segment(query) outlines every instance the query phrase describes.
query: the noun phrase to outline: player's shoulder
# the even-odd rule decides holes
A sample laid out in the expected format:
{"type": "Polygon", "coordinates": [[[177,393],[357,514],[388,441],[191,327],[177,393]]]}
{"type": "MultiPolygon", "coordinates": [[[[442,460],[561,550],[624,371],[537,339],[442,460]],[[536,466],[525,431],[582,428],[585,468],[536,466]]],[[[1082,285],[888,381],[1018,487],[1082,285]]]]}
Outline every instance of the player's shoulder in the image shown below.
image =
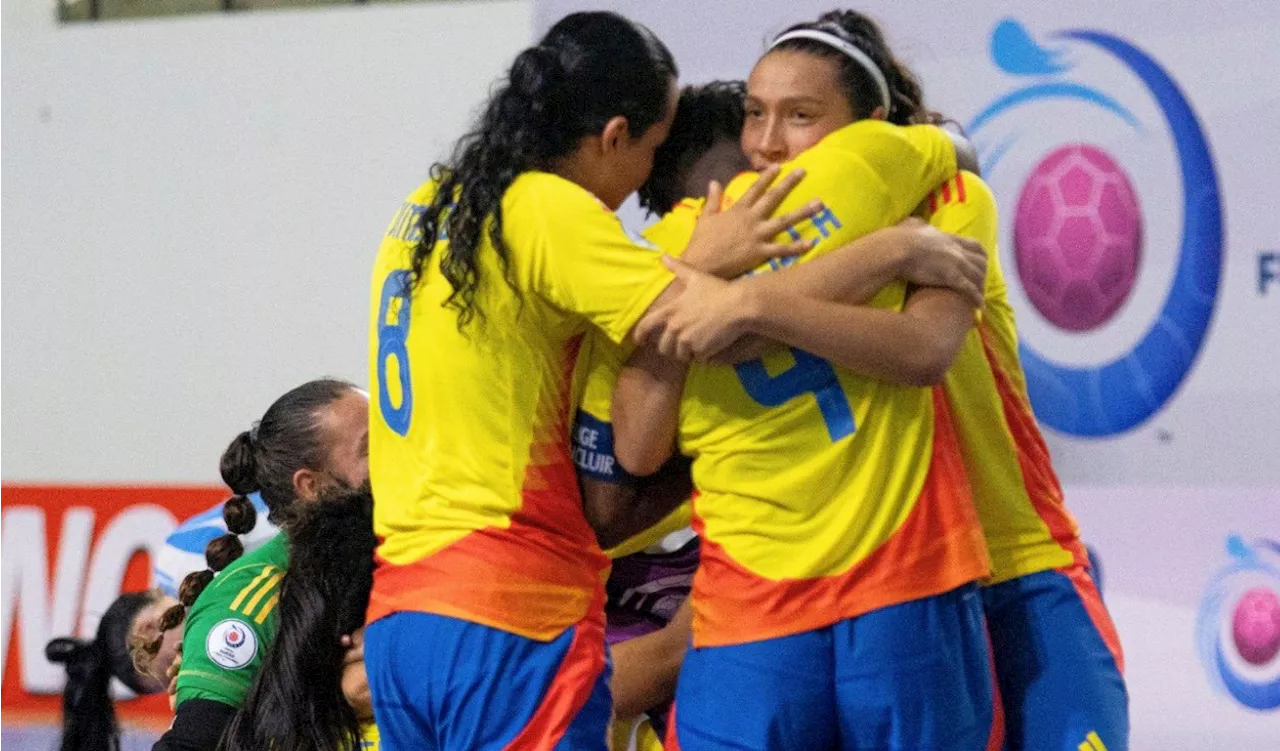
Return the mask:
{"type": "Polygon", "coordinates": [[[429,179],[418,186],[406,197],[405,202],[409,204],[424,206],[430,203],[434,198],[439,186],[439,182],[434,179],[429,179]]]}
{"type": "Polygon", "coordinates": [[[996,207],[996,199],[989,185],[977,174],[966,171],[960,171],[953,177],[945,181],[932,191],[927,200],[930,213],[936,212],[945,207],[968,207],[973,210],[984,211],[996,207]]]}
{"type": "Polygon", "coordinates": [[[553,173],[531,170],[520,174],[507,189],[503,199],[504,214],[509,212],[514,215],[521,215],[527,212],[536,212],[546,218],[561,213],[587,213],[613,216],[612,212],[588,190],[574,182],[553,173]]]}
{"type": "Polygon", "coordinates": [[[705,203],[705,199],[686,198],[681,201],[655,223],[645,229],[642,236],[646,243],[673,255],[681,254],[691,239],[705,203]]]}
{"type": "Polygon", "coordinates": [[[210,622],[226,615],[257,616],[261,606],[273,599],[283,578],[287,564],[287,548],[282,533],[255,550],[242,556],[216,575],[193,604],[189,618],[193,621],[210,622]]]}
{"type": "Polygon", "coordinates": [[[931,125],[897,125],[878,119],[866,118],[842,127],[830,133],[810,150],[821,156],[844,154],[855,154],[865,157],[882,153],[887,157],[897,156],[902,150],[917,149],[930,145],[950,145],[950,138],[941,128],[931,125]]]}
{"type": "Polygon", "coordinates": [[[604,231],[622,233],[622,225],[614,213],[585,188],[560,176],[540,171],[528,171],[518,176],[504,195],[502,206],[505,237],[518,258],[523,249],[537,249],[552,241],[556,244],[573,243],[584,237],[604,231]]]}

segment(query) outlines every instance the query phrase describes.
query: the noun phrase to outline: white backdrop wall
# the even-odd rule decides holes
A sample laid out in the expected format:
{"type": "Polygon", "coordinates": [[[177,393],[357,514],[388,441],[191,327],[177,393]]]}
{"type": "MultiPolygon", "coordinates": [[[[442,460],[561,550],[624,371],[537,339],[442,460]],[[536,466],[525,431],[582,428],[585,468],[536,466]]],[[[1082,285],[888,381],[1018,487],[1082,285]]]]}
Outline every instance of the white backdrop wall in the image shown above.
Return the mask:
{"type": "Polygon", "coordinates": [[[493,81],[530,37],[530,6],[524,2],[435,2],[194,16],[133,22],[56,25],[52,3],[5,0],[3,8],[3,426],[3,479],[7,482],[216,482],[218,456],[229,440],[286,388],[325,374],[366,382],[367,277],[380,235],[401,201],[464,129],[493,81]]]}

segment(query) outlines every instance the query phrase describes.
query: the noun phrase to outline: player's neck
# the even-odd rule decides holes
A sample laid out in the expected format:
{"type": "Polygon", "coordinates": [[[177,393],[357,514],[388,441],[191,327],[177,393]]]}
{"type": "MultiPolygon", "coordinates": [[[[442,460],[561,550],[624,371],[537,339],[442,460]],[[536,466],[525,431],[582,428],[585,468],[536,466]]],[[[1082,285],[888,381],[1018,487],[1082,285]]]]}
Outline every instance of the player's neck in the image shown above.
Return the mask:
{"type": "Polygon", "coordinates": [[[606,172],[598,161],[580,151],[557,161],[551,168],[551,172],[582,187],[591,193],[612,211],[616,211],[626,196],[614,196],[606,172]]]}

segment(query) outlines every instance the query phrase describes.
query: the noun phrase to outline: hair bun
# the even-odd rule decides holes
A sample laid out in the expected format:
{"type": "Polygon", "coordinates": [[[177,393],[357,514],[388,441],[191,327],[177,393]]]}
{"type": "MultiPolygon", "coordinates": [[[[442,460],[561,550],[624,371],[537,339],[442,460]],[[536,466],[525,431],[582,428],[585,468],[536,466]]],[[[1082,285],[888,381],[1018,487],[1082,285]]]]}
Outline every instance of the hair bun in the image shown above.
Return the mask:
{"type": "Polygon", "coordinates": [[[251,500],[241,495],[230,497],[223,505],[223,520],[229,531],[233,534],[240,535],[249,533],[256,527],[257,511],[251,500]]]}
{"type": "Polygon", "coordinates": [[[210,570],[214,572],[221,571],[238,558],[244,553],[244,548],[237,535],[229,533],[216,538],[208,543],[205,553],[206,561],[210,570]]]}
{"type": "Polygon", "coordinates": [[[225,483],[238,495],[245,495],[258,491],[257,466],[251,431],[243,431],[234,438],[221,457],[220,466],[220,473],[225,483]]]}
{"type": "Polygon", "coordinates": [[[69,637],[59,637],[51,640],[46,644],[45,651],[46,659],[54,663],[72,663],[87,655],[93,648],[93,643],[85,640],[69,637]]]}
{"type": "Polygon", "coordinates": [[[214,577],[214,571],[206,569],[188,574],[183,580],[178,591],[178,600],[184,606],[189,607],[193,605],[199,595],[214,577]]]}
{"type": "Polygon", "coordinates": [[[512,65],[509,78],[512,88],[529,97],[543,96],[548,92],[563,78],[564,70],[558,51],[550,47],[540,45],[523,50],[516,58],[512,65]]]}

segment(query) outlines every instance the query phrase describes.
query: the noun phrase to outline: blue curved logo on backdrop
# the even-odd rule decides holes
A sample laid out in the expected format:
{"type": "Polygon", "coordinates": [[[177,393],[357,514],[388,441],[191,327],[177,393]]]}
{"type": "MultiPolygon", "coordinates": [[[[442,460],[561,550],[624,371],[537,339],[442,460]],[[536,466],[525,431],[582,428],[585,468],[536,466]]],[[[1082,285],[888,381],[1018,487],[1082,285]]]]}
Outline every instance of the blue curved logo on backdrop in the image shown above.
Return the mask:
{"type": "MultiPolygon", "coordinates": [[[[1080,367],[1054,362],[1024,341],[1020,347],[1030,397],[1037,416],[1055,430],[1076,436],[1099,437],[1122,433],[1144,423],[1165,405],[1184,380],[1204,342],[1216,302],[1223,259],[1222,211],[1217,177],[1205,135],[1189,103],[1170,76],[1145,52],[1117,36],[1093,30],[1069,30],[1055,33],[1051,38],[1099,49],[1125,65],[1145,85],[1159,107],[1172,136],[1183,193],[1181,240],[1173,283],[1155,321],[1131,350],[1109,363],[1080,367]]],[[[1034,82],[996,98],[972,119],[967,130],[977,141],[992,119],[1034,102],[1048,100],[1068,101],[1115,118],[1141,134],[1143,125],[1124,104],[1094,87],[1066,79],[1073,66],[1066,50],[1052,49],[1038,44],[1018,21],[1004,20],[994,28],[990,45],[995,63],[1009,74],[1037,78],[1034,82]]],[[[1017,134],[982,150],[984,174],[993,175],[1017,138],[1017,134]]]]}
{"type": "Polygon", "coordinates": [[[1196,642],[1200,660],[1212,685],[1245,706],[1255,710],[1265,711],[1280,708],[1280,542],[1264,540],[1247,541],[1237,535],[1226,541],[1230,562],[1215,574],[1206,588],[1196,619],[1196,642]]]}

